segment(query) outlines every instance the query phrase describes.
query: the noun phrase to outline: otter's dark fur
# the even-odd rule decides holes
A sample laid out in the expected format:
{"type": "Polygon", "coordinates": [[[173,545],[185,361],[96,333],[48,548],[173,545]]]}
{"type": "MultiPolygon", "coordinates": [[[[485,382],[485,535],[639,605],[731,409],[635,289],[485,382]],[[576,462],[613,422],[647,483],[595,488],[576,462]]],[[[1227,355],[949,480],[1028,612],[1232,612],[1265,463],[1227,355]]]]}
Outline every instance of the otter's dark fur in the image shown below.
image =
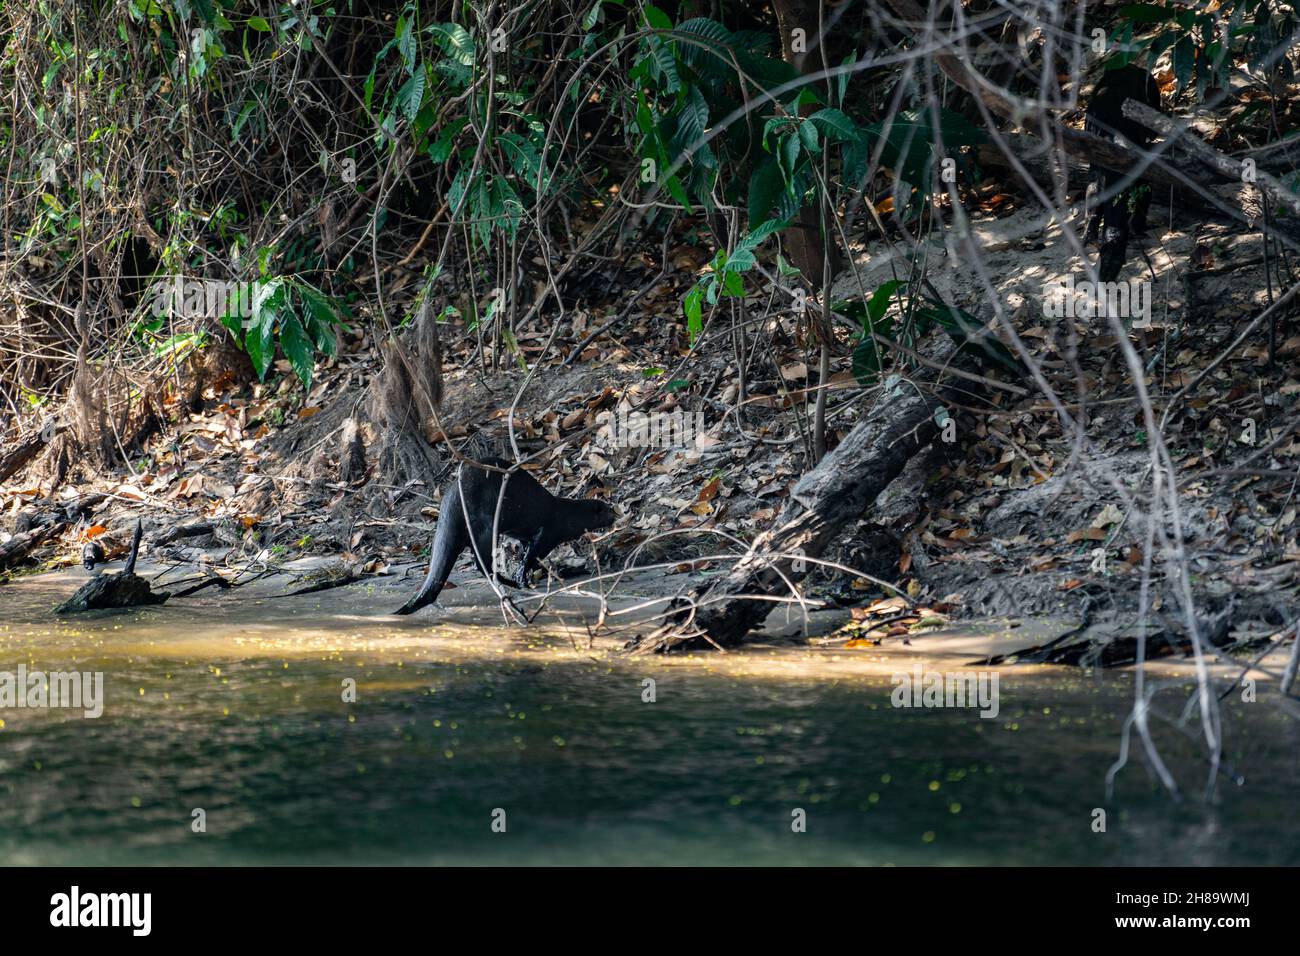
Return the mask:
{"type": "MultiPolygon", "coordinates": [[[[466,463],[444,491],[440,514],[431,549],[428,572],[418,593],[395,613],[408,615],[433,602],[444,586],[454,564],[466,547],[470,547],[477,567],[486,577],[492,564],[494,525],[499,535],[513,538],[524,546],[521,564],[515,583],[523,588],[532,569],[560,543],[578,538],[586,531],[610,526],[616,515],[609,503],[595,499],[567,499],[552,495],[528,473],[519,470],[508,476],[466,463]],[[503,479],[507,479],[503,496],[501,491],[503,479]]],[[[505,469],[512,465],[501,458],[487,458],[484,463],[505,469]]]]}

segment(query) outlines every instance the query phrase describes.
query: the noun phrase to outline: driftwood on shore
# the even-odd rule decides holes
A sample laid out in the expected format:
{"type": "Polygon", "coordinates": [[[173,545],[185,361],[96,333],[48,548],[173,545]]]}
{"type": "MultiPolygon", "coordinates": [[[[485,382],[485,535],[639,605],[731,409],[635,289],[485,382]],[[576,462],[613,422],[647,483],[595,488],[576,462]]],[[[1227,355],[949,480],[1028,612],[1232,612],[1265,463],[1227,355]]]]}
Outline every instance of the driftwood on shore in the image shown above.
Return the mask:
{"type": "Polygon", "coordinates": [[[62,532],[68,526],[66,521],[54,521],[15,534],[6,542],[0,545],[0,571],[4,571],[22,562],[36,548],[49,539],[62,532]]]}
{"type": "Polygon", "coordinates": [[[31,436],[0,455],[0,482],[5,481],[24,467],[44,448],[47,442],[43,434],[38,433],[31,436]]]}
{"type": "Polygon", "coordinates": [[[212,533],[214,529],[213,523],[206,519],[201,518],[177,524],[172,524],[155,534],[151,535],[151,547],[158,547],[170,544],[180,539],[200,536],[212,533]]]}
{"type": "Polygon", "coordinates": [[[56,607],[56,613],[60,614],[81,612],[91,610],[125,608],[161,604],[170,596],[168,592],[154,592],[146,579],[135,574],[135,567],[142,535],[141,523],[137,522],[130,551],[123,571],[117,574],[104,574],[93,578],[79,589],[71,598],[56,607]]]}
{"type": "MultiPolygon", "coordinates": [[[[820,557],[845,525],[860,518],[910,461],[940,433],[935,414],[945,405],[945,394],[958,387],[944,372],[956,350],[946,339],[925,354],[931,362],[907,377],[893,375],[884,383],[871,408],[835,449],[797,483],[771,530],[761,534],[729,572],[715,583],[678,600],[666,625],[632,643],[631,651],[664,651],[679,648],[736,645],[763,622],[778,601],[789,600],[813,563],[806,559],[820,557]]],[[[970,398],[970,382],[957,378],[964,398],[970,398]]]]}

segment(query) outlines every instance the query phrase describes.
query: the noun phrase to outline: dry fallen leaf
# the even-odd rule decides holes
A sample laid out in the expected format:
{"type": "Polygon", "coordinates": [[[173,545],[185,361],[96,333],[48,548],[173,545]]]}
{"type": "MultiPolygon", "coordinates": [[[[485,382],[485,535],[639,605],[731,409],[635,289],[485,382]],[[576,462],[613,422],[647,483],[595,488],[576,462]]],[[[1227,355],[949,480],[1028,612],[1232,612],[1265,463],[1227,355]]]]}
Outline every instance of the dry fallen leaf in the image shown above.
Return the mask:
{"type": "Polygon", "coordinates": [[[1091,528],[1102,528],[1108,525],[1118,524],[1123,521],[1123,513],[1117,506],[1112,503],[1105,506],[1091,522],[1091,528]]]}
{"type": "Polygon", "coordinates": [[[205,482],[205,492],[210,496],[216,498],[230,498],[234,496],[235,492],[235,488],[233,484],[219,479],[215,480],[210,479],[205,482]]]}
{"type": "Polygon", "coordinates": [[[175,497],[190,497],[203,492],[205,484],[205,476],[201,473],[196,473],[186,477],[181,481],[173,495],[175,497]]]}
{"type": "Polygon", "coordinates": [[[882,616],[903,610],[908,606],[908,602],[902,597],[894,597],[878,599],[864,609],[866,614],[882,616]]]}
{"type": "Polygon", "coordinates": [[[806,379],[808,375],[808,368],[806,364],[801,362],[796,362],[781,368],[781,376],[787,380],[792,381],[806,379]]]}

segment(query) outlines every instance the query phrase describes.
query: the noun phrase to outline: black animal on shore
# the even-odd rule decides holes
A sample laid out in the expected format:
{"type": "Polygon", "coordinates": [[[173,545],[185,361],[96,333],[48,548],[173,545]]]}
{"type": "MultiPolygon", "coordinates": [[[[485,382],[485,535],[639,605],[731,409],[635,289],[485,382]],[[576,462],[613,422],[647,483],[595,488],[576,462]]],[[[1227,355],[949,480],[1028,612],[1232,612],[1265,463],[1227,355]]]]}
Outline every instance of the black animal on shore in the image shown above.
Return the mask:
{"type": "MultiPolygon", "coordinates": [[[[142,538],[142,526],[138,519],[124,569],[116,574],[101,574],[94,577],[79,589],[72,597],[55,608],[56,613],[63,614],[105,609],[117,609],[162,604],[170,596],[170,592],[154,592],[146,579],[136,574],[135,569],[142,538]]],[[[89,570],[93,570],[93,565],[83,553],[83,562],[89,570]]]]}
{"type": "MultiPolygon", "coordinates": [[[[524,547],[516,585],[523,588],[532,569],[560,543],[578,538],[587,531],[611,526],[616,516],[612,505],[600,499],[568,499],[554,496],[525,471],[517,471],[507,476],[466,462],[444,491],[438,522],[431,548],[428,572],[418,593],[395,613],[408,615],[433,602],[444,586],[455,563],[466,547],[470,547],[476,565],[486,577],[492,565],[494,521],[498,535],[513,538],[524,547]],[[502,478],[507,479],[502,494],[502,478]]],[[[486,458],[483,463],[507,470],[512,463],[499,458],[486,458]]]]}
{"type": "Polygon", "coordinates": [[[82,552],[82,563],[84,568],[91,573],[95,573],[96,566],[104,563],[105,559],[105,553],[101,545],[95,541],[89,541],[83,545],[82,552]]]}
{"type": "MultiPolygon", "coordinates": [[[[1093,165],[1091,174],[1102,198],[1088,224],[1084,242],[1101,241],[1098,263],[1100,281],[1116,281],[1125,263],[1129,236],[1145,233],[1151,196],[1150,185],[1135,183],[1119,190],[1128,176],[1093,165]]],[[[1148,148],[1155,137],[1142,125],[1124,116],[1122,109],[1125,100],[1132,99],[1158,110],[1162,109],[1161,93],[1154,77],[1142,68],[1129,64],[1107,71],[1098,82],[1086,110],[1085,130],[1112,139],[1122,139],[1141,149],[1148,148]]]]}

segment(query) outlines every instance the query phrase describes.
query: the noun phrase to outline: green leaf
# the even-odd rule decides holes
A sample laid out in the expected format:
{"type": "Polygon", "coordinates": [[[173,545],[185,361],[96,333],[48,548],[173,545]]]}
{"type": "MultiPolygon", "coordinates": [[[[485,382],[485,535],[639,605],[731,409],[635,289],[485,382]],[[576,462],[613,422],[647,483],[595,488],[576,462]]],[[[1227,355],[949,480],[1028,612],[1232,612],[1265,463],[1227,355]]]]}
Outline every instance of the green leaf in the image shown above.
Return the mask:
{"type": "Polygon", "coordinates": [[[873,294],[867,304],[866,313],[866,320],[863,325],[864,331],[869,333],[875,326],[879,325],[888,308],[889,300],[897,289],[907,284],[907,280],[900,280],[896,279],[885,281],[873,294]]]}
{"type": "Polygon", "coordinates": [[[367,110],[371,108],[373,93],[375,85],[377,71],[380,63],[384,58],[389,50],[395,45],[395,41],[390,40],[380,49],[373,60],[371,68],[363,85],[363,100],[367,110]]]}
{"type": "Polygon", "coordinates": [[[760,224],[740,239],[732,253],[733,257],[738,252],[748,252],[757,248],[767,238],[774,233],[786,227],[788,223],[783,220],[769,220],[760,224]]]}
{"type": "Polygon", "coordinates": [[[1186,35],[1178,40],[1173,49],[1172,61],[1177,83],[1177,93],[1181,93],[1191,82],[1195,63],[1196,49],[1194,41],[1190,35],[1186,35]]]}
{"type": "Polygon", "coordinates": [[[747,271],[755,266],[757,260],[751,250],[737,248],[728,256],[726,264],[726,274],[728,278],[732,275],[747,271]]]}
{"type": "Polygon", "coordinates": [[[314,353],[312,344],[298,319],[291,314],[286,316],[281,326],[280,343],[294,370],[305,388],[310,387],[314,366],[314,353]]]}
{"type": "Polygon", "coordinates": [[[238,141],[241,130],[247,121],[256,105],[255,101],[249,99],[243,105],[235,121],[232,125],[231,142],[234,143],[238,141]]]}
{"type": "Polygon", "coordinates": [[[806,121],[813,124],[829,139],[835,139],[843,141],[850,141],[858,134],[858,128],[848,116],[838,109],[828,108],[819,111],[808,117],[806,121]]]}
{"type": "Polygon", "coordinates": [[[670,46],[656,36],[652,36],[647,39],[650,51],[650,62],[655,78],[662,80],[664,91],[669,94],[677,92],[683,87],[676,66],[676,58],[670,46]]]}
{"type": "Polygon", "coordinates": [[[816,127],[812,122],[803,121],[798,128],[798,132],[801,143],[808,153],[815,155],[820,152],[820,145],[816,127]]]}
{"type": "Polygon", "coordinates": [[[938,157],[938,143],[935,130],[941,136],[944,150],[950,153],[958,147],[976,145],[984,141],[985,134],[962,115],[940,107],[934,113],[931,109],[901,112],[891,119],[878,122],[861,131],[853,150],[854,159],[845,158],[850,182],[861,182],[868,157],[882,137],[885,141],[881,150],[881,162],[895,171],[897,177],[915,189],[914,203],[923,200],[931,184],[931,170],[938,157]]]}
{"type": "Polygon", "coordinates": [[[676,142],[681,151],[689,153],[698,145],[703,138],[708,123],[709,111],[708,106],[698,86],[691,85],[682,106],[678,119],[676,142]]]}
{"type": "Polygon", "coordinates": [[[643,8],[643,11],[647,25],[652,29],[668,31],[672,29],[672,22],[668,15],[662,10],[657,7],[647,3],[643,8]]]}
{"type": "Polygon", "coordinates": [[[515,357],[518,365],[522,372],[526,374],[528,370],[527,362],[519,346],[515,335],[508,328],[504,328],[500,331],[508,349],[515,357]]]}
{"type": "Polygon", "coordinates": [[[788,192],[793,193],[796,168],[801,147],[801,142],[798,134],[788,134],[781,140],[778,150],[778,158],[788,192]]]}
{"type": "Polygon", "coordinates": [[[895,320],[885,318],[891,298],[897,290],[907,285],[909,280],[888,280],[880,285],[865,302],[860,298],[832,302],[831,308],[836,315],[847,317],[860,325],[859,338],[852,355],[852,371],[856,380],[863,385],[871,385],[877,380],[884,367],[884,357],[881,344],[873,338],[873,333],[891,339],[895,320]]]}
{"type": "Polygon", "coordinates": [[[398,50],[408,70],[414,68],[416,56],[416,40],[409,21],[404,14],[398,18],[396,26],[395,37],[398,50]]]}
{"type": "Polygon", "coordinates": [[[330,356],[335,354],[337,342],[333,327],[343,324],[338,312],[346,308],[333,302],[320,292],[304,282],[299,282],[297,286],[302,300],[308,309],[304,326],[314,342],[318,350],[330,356]]]}
{"type": "Polygon", "coordinates": [[[764,150],[771,151],[770,136],[774,131],[790,130],[796,121],[789,116],[777,115],[770,118],[765,122],[761,137],[764,150]]]}
{"type": "Polygon", "coordinates": [[[475,44],[471,34],[463,27],[454,23],[433,24],[427,28],[440,48],[460,66],[468,68],[474,65],[475,44]]]}
{"type": "Polygon", "coordinates": [[[883,368],[883,357],[876,341],[869,336],[865,336],[858,342],[852,354],[852,373],[857,381],[864,386],[874,385],[883,368]]]}
{"type": "Polygon", "coordinates": [[[284,286],[281,278],[256,283],[247,330],[244,336],[244,345],[259,379],[263,380],[273,359],[275,350],[273,332],[277,316],[284,304],[284,286]]]}
{"type": "Polygon", "coordinates": [[[674,29],[673,33],[693,38],[678,44],[682,60],[693,68],[704,71],[715,76],[735,76],[730,53],[733,42],[732,34],[726,27],[714,20],[702,17],[696,17],[683,22],[674,29]]]}
{"type": "Polygon", "coordinates": [[[426,86],[426,77],[423,70],[417,70],[407,80],[398,91],[397,98],[397,103],[402,112],[409,121],[414,119],[420,108],[423,99],[426,86]]]}
{"type": "Polygon", "coordinates": [[[273,320],[271,316],[264,316],[262,321],[257,321],[250,325],[245,334],[244,346],[260,381],[264,379],[274,355],[273,328],[273,320]]]}
{"type": "Polygon", "coordinates": [[[748,220],[751,225],[762,222],[768,215],[785,189],[785,183],[780,166],[775,158],[770,156],[761,161],[751,177],[749,185],[748,208],[748,220]]]}
{"type": "Polygon", "coordinates": [[[732,270],[729,263],[727,270],[722,274],[722,289],[724,296],[738,298],[744,296],[744,278],[740,275],[741,269],[732,270]]]}
{"type": "Polygon", "coordinates": [[[473,76],[473,69],[444,58],[433,65],[433,72],[445,78],[456,88],[463,89],[469,86],[473,76]]]}
{"type": "Polygon", "coordinates": [[[702,307],[704,288],[702,284],[697,284],[688,293],[683,302],[683,309],[687,322],[688,336],[692,344],[701,333],[703,328],[702,307]]]}
{"type": "MultiPolygon", "coordinates": [[[[836,93],[835,102],[843,106],[848,84],[852,75],[847,69],[835,79],[836,87],[836,93]]],[[[856,48],[844,58],[841,64],[842,67],[847,67],[858,62],[858,57],[856,48]]]]}
{"type": "Polygon", "coordinates": [[[468,118],[464,117],[449,124],[437,141],[429,146],[427,152],[430,159],[436,163],[443,163],[452,155],[455,139],[468,123],[468,118]]]}
{"type": "Polygon", "coordinates": [[[678,203],[684,207],[688,214],[693,212],[691,203],[688,196],[683,187],[678,176],[673,175],[666,178],[663,182],[663,186],[673,198],[678,203]]]}
{"type": "Polygon", "coordinates": [[[545,193],[547,184],[540,152],[536,144],[519,134],[508,132],[497,137],[497,141],[510,159],[511,165],[519,179],[531,189],[537,189],[540,179],[541,187],[538,193],[545,193]]]}
{"type": "Polygon", "coordinates": [[[472,168],[463,166],[457,173],[448,191],[447,199],[450,212],[454,216],[462,216],[466,196],[471,185],[471,178],[472,168]]]}
{"type": "Polygon", "coordinates": [[[260,16],[251,16],[247,22],[249,27],[254,30],[260,32],[271,32],[271,25],[266,19],[260,16]]]}
{"type": "Polygon", "coordinates": [[[1026,370],[1005,345],[999,340],[973,315],[957,307],[938,303],[916,310],[915,314],[920,325],[936,324],[943,328],[958,346],[967,350],[981,365],[994,364],[1018,376],[1026,375],[1026,370]]]}
{"type": "Polygon", "coordinates": [[[1150,61],[1154,62],[1160,59],[1167,50],[1177,42],[1178,38],[1178,33],[1173,30],[1166,30],[1161,33],[1152,40],[1149,50],[1150,61]]]}

